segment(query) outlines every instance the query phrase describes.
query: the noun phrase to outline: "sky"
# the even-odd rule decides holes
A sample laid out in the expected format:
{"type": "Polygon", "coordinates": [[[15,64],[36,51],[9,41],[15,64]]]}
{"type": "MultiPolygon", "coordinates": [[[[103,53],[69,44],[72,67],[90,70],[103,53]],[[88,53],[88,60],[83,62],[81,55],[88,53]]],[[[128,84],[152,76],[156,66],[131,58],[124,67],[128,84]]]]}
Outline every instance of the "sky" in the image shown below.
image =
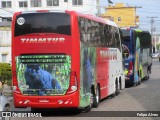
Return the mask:
{"type": "MultiPolygon", "coordinates": [[[[132,6],[143,7],[141,8],[137,8],[136,11],[137,11],[136,13],[139,17],[140,21],[139,26],[139,28],[143,28],[141,29],[151,31],[151,18],[149,17],[157,17],[155,18],[154,18],[155,34],[160,34],[160,0],[110,0],[113,2],[113,6],[116,3],[123,3],[127,6],[128,4],[128,6],[132,6]]],[[[100,6],[103,8],[104,6],[108,6],[108,0],[100,0],[100,6]]],[[[102,11],[103,14],[103,9],[102,11]]]]}

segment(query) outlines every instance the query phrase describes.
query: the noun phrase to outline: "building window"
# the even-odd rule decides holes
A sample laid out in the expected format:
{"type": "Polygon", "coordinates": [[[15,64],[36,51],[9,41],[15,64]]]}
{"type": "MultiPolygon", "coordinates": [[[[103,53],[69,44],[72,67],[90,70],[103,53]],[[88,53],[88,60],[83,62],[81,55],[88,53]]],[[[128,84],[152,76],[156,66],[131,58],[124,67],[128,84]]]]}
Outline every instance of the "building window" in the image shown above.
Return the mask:
{"type": "Polygon", "coordinates": [[[118,17],[117,21],[121,21],[121,17],[118,17]]]}
{"type": "Polygon", "coordinates": [[[41,7],[42,5],[41,0],[31,0],[31,7],[41,7]]]}
{"type": "Polygon", "coordinates": [[[72,0],[72,4],[75,5],[83,5],[83,0],[72,0]]]}
{"type": "Polygon", "coordinates": [[[47,6],[59,6],[59,0],[47,0],[47,6]]]}
{"type": "Polygon", "coordinates": [[[5,63],[7,59],[7,54],[2,54],[2,62],[5,63]]]}
{"type": "Polygon", "coordinates": [[[3,20],[1,21],[6,22],[11,22],[12,21],[12,17],[6,17],[1,19],[3,20]]]}
{"type": "Polygon", "coordinates": [[[12,7],[11,2],[12,1],[2,1],[2,8],[11,8],[12,7]]]}
{"type": "Polygon", "coordinates": [[[19,3],[19,7],[22,8],[29,6],[27,5],[27,1],[20,1],[19,3]]]}

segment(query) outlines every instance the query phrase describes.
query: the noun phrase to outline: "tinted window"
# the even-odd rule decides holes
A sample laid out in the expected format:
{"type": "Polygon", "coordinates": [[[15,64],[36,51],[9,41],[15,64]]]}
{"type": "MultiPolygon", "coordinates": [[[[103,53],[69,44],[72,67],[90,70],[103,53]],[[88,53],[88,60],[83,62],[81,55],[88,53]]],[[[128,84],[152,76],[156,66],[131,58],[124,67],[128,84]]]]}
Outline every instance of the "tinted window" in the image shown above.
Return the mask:
{"type": "Polygon", "coordinates": [[[28,34],[35,33],[56,33],[60,34],[71,35],[71,28],[70,19],[70,15],[63,13],[29,13],[27,14],[22,14],[18,16],[17,15],[15,26],[15,31],[14,35],[17,36],[28,34]]]}
{"type": "Polygon", "coordinates": [[[128,30],[121,29],[122,33],[122,40],[125,42],[130,42],[130,31],[128,30]]]}
{"type": "Polygon", "coordinates": [[[151,46],[151,36],[149,32],[135,32],[135,39],[134,37],[135,41],[137,37],[141,40],[140,41],[141,48],[150,48],[151,46]]]}
{"type": "Polygon", "coordinates": [[[96,47],[105,47],[120,48],[120,38],[119,29],[116,27],[104,24],[94,21],[84,18],[79,17],[79,25],[80,35],[82,43],[83,43],[87,46],[96,47]]]}

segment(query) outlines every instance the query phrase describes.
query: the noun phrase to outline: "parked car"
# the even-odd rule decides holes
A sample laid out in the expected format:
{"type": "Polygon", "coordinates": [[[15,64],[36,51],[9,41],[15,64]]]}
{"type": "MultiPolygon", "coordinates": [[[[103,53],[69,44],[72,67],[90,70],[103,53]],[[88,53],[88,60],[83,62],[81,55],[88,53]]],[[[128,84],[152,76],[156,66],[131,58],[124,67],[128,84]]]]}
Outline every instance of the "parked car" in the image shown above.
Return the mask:
{"type": "Polygon", "coordinates": [[[7,98],[7,96],[6,98],[3,94],[2,96],[2,92],[0,92],[0,111],[10,111],[10,107],[9,100],[7,98]]]}
{"type": "Polygon", "coordinates": [[[157,52],[153,53],[152,54],[152,58],[155,59],[159,58],[159,53],[157,52]]]}
{"type": "MultiPolygon", "coordinates": [[[[1,94],[3,93],[0,91],[0,111],[5,111],[6,112],[10,111],[10,104],[8,98],[1,94]]],[[[3,117],[3,115],[1,119],[0,117],[0,120],[10,120],[10,117],[3,117]]],[[[2,112],[1,113],[2,115],[2,112]]]]}

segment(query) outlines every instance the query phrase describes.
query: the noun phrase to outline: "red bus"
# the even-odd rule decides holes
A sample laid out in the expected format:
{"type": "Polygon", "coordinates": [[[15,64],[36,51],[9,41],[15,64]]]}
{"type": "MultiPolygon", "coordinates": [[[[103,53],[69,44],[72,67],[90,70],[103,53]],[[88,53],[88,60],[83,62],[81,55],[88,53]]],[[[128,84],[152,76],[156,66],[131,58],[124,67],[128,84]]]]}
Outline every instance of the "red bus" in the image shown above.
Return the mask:
{"type": "Polygon", "coordinates": [[[13,76],[14,104],[16,108],[27,107],[31,107],[31,110],[36,110],[40,108],[74,108],[87,109],[93,107],[98,107],[99,101],[104,98],[110,95],[114,95],[119,93],[120,89],[123,89],[125,85],[122,58],[122,50],[119,29],[114,23],[95,16],[80,13],[73,11],[63,11],[59,12],[51,11],[35,11],[33,12],[18,12],[14,14],[12,25],[12,64],[13,76]]]}

